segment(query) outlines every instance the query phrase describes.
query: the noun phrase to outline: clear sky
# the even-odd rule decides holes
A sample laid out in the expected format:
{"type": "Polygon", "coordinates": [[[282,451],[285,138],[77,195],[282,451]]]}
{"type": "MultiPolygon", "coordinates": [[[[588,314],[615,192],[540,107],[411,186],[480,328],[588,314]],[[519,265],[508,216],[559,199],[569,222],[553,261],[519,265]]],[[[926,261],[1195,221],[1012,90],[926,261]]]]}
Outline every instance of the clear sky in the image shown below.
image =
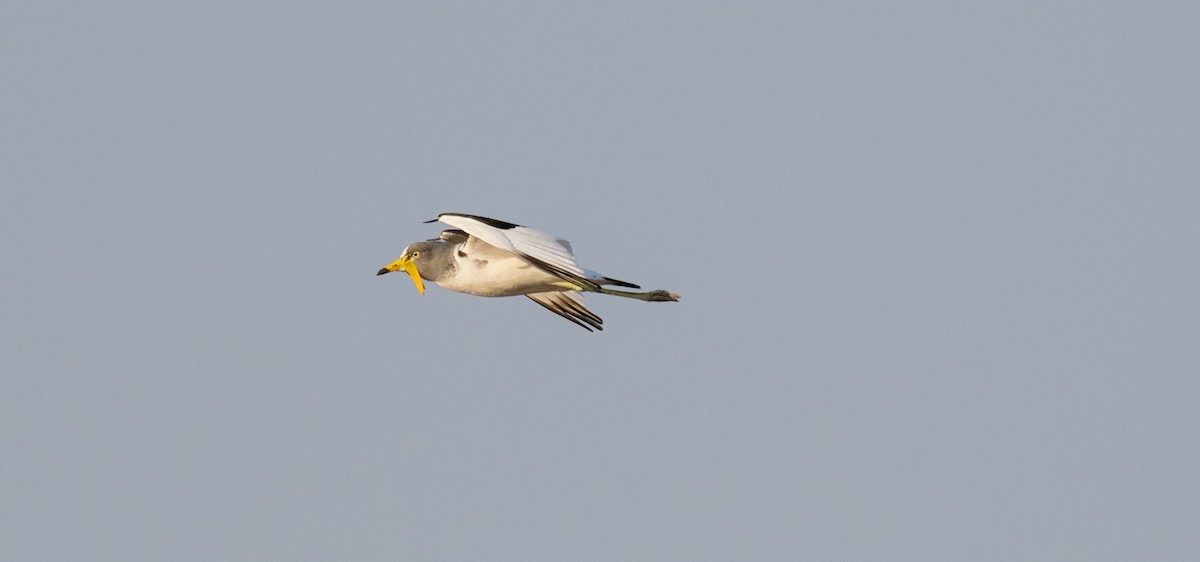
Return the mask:
{"type": "Polygon", "coordinates": [[[1200,559],[1200,7],[1184,2],[557,3],[6,2],[0,19],[0,560],[1137,560],[1200,559]],[[433,287],[422,297],[404,276],[375,277],[410,242],[435,236],[441,227],[420,222],[452,210],[526,224],[571,240],[583,266],[684,297],[678,304],[590,297],[607,330],[591,334],[521,298],[474,298],[433,287]]]}

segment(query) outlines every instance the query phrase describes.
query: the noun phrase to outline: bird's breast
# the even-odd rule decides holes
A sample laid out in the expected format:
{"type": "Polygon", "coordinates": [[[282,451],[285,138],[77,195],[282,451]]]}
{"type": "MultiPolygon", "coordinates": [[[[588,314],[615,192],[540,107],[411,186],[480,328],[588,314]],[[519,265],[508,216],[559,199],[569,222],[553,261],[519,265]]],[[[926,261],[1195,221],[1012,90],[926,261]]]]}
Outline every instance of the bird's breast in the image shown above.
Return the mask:
{"type": "Polygon", "coordinates": [[[452,291],[480,296],[499,297],[520,295],[564,289],[552,284],[561,281],[558,277],[541,270],[515,257],[496,259],[476,259],[469,255],[456,255],[456,266],[454,274],[436,282],[441,286],[452,291]]]}

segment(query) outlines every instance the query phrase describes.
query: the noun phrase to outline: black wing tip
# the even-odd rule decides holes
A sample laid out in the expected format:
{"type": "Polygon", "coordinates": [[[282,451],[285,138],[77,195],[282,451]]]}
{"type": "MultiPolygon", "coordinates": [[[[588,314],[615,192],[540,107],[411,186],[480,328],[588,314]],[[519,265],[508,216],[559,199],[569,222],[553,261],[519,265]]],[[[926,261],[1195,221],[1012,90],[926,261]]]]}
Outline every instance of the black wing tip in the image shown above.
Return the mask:
{"type": "Polygon", "coordinates": [[[520,227],[521,225],[477,215],[462,213],[440,213],[438,218],[427,222],[434,222],[441,219],[444,216],[453,216],[467,218],[481,222],[489,226],[503,230],[508,230],[520,227]]]}
{"type": "Polygon", "coordinates": [[[530,295],[524,295],[531,300],[546,309],[591,332],[598,331],[603,331],[603,319],[584,307],[565,297],[559,298],[551,297],[545,302],[530,295]]]}
{"type": "Polygon", "coordinates": [[[604,280],[609,284],[613,285],[628,288],[639,289],[642,287],[636,284],[608,277],[604,277],[604,280]]]}

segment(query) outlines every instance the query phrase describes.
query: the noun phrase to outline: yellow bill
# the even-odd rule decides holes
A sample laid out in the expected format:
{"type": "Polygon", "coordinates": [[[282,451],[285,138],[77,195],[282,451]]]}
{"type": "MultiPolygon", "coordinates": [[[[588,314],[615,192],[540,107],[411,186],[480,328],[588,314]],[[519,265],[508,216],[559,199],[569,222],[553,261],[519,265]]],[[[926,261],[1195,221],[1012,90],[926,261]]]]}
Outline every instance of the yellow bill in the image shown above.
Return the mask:
{"type": "Polygon", "coordinates": [[[415,264],[407,255],[393,263],[380,270],[376,275],[381,275],[387,273],[402,270],[406,272],[412,279],[421,294],[423,294],[425,290],[424,284],[415,264]]]}

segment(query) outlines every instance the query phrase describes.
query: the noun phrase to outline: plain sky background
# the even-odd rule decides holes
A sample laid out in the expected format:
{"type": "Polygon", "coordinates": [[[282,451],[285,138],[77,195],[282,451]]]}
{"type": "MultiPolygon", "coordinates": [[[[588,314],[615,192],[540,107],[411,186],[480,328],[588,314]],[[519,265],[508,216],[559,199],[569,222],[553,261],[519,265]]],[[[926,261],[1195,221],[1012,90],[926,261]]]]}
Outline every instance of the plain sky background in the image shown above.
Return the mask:
{"type": "Polygon", "coordinates": [[[23,2],[0,7],[0,560],[1194,560],[1200,557],[1200,7],[1191,2],[663,3],[23,2]],[[525,300],[472,298],[433,287],[422,297],[405,276],[374,276],[410,242],[435,236],[441,226],[420,224],[444,211],[474,213],[533,226],[571,240],[583,266],[684,297],[679,304],[590,297],[607,330],[591,334],[525,300]]]}

